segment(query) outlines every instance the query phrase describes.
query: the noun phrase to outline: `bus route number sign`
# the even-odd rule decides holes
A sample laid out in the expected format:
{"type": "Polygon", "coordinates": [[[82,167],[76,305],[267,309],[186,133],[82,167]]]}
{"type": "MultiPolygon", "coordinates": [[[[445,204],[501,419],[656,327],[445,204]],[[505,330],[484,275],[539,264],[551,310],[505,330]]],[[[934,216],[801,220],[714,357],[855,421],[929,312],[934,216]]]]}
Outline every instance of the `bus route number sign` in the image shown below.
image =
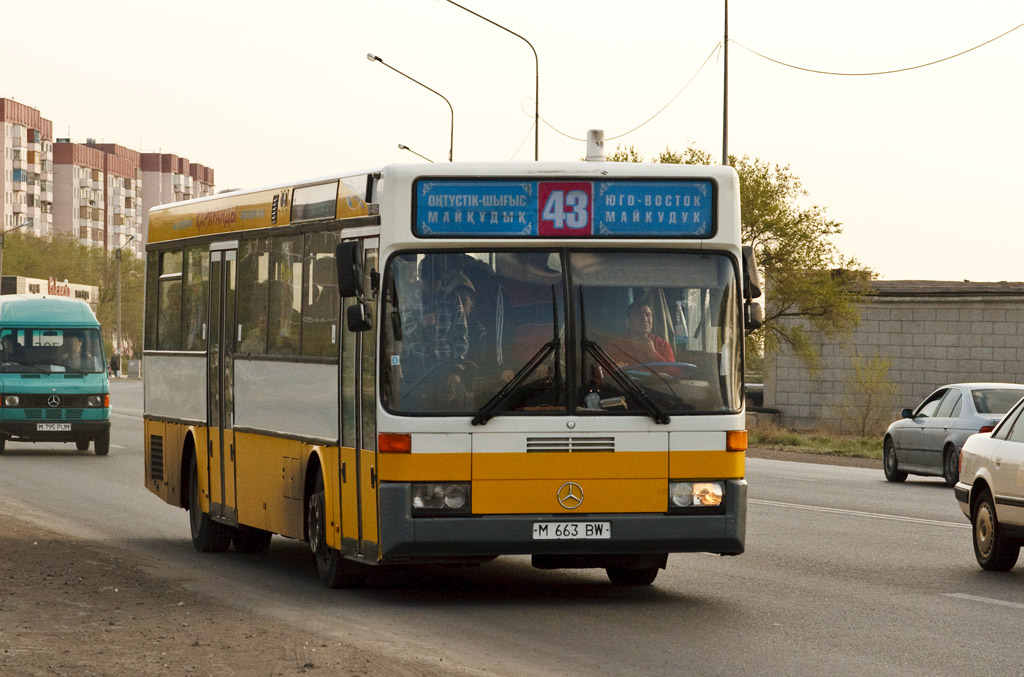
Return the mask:
{"type": "Polygon", "coordinates": [[[541,207],[538,225],[538,235],[543,236],[566,237],[591,235],[593,230],[593,191],[591,182],[540,182],[538,190],[538,202],[541,207]]]}

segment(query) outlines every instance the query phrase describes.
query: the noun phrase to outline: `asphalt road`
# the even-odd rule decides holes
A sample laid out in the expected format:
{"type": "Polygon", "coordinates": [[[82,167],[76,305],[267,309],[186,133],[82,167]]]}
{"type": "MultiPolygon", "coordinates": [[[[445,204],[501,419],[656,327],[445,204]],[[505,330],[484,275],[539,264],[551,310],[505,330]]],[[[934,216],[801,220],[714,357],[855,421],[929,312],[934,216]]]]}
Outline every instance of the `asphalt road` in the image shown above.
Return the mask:
{"type": "Polygon", "coordinates": [[[303,544],[276,537],[266,556],[200,555],[191,548],[186,513],[163,503],[143,487],[141,383],[120,381],[112,386],[114,423],[110,455],[102,458],[67,445],[10,444],[0,462],[0,499],[29,516],[101,544],[129,549],[144,556],[153,570],[228,601],[323,636],[355,638],[387,651],[418,654],[425,660],[487,674],[619,675],[624,674],[866,674],[905,675],[1022,674],[1014,637],[1024,622],[1024,563],[1008,574],[983,573],[974,561],[968,524],[941,479],[912,479],[902,485],[886,484],[880,470],[747,459],[750,495],[746,554],[736,557],[673,555],[653,587],[638,589],[611,587],[602,571],[538,571],[523,557],[504,558],[477,569],[420,568],[377,573],[361,591],[328,591],[319,584],[303,544]]]}

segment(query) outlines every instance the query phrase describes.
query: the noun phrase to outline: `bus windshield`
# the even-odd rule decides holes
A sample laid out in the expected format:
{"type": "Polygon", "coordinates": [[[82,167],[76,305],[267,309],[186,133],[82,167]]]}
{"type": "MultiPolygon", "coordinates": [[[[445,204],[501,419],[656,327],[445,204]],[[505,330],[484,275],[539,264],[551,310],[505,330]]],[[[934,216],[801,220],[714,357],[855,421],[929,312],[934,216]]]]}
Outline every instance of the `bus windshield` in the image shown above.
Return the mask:
{"type": "Polygon", "coordinates": [[[663,423],[671,415],[734,412],[740,409],[741,328],[735,262],[728,256],[714,253],[580,250],[406,252],[392,258],[385,275],[384,333],[381,392],[385,406],[395,413],[416,415],[437,414],[476,415],[474,422],[485,422],[490,416],[511,413],[594,415],[648,415],[663,423]]]}
{"type": "Polygon", "coordinates": [[[67,372],[74,373],[102,373],[105,369],[100,335],[98,329],[82,328],[28,328],[6,327],[0,331],[0,371],[7,373],[32,372],[53,373],[67,372]]]}

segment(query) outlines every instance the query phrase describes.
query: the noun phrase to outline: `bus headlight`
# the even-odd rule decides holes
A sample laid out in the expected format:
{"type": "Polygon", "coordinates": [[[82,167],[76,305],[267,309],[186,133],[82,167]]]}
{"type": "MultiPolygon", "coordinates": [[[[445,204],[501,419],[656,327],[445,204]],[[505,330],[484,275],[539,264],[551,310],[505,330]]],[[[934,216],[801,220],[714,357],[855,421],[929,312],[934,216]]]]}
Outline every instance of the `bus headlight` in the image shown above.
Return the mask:
{"type": "Polygon", "coordinates": [[[3,402],[4,406],[11,407],[18,407],[20,400],[18,395],[4,395],[3,402]]]}
{"type": "Polygon", "coordinates": [[[424,515],[445,515],[468,514],[470,507],[470,487],[468,483],[413,483],[412,488],[412,512],[413,516],[424,515]]]}
{"type": "Polygon", "coordinates": [[[687,481],[683,482],[669,482],[669,508],[707,507],[712,508],[721,506],[724,498],[724,483],[720,481],[706,481],[698,482],[687,481]]]}

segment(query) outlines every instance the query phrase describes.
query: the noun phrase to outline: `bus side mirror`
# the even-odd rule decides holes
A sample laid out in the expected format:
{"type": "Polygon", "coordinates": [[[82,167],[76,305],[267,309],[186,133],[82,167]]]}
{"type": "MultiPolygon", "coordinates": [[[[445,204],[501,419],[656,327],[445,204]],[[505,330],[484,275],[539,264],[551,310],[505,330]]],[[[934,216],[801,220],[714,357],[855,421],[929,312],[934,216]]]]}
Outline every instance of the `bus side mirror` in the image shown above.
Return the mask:
{"type": "Polygon", "coordinates": [[[368,304],[357,303],[348,307],[346,311],[346,321],[349,332],[358,333],[369,331],[372,327],[372,318],[368,304]]]}
{"type": "Polygon", "coordinates": [[[743,286],[744,298],[749,301],[761,297],[762,293],[760,278],[752,245],[742,245],[743,269],[743,286]]]}
{"type": "Polygon", "coordinates": [[[340,242],[336,247],[335,254],[339,293],[342,298],[361,297],[363,292],[362,285],[363,280],[362,259],[362,248],[359,242],[355,241],[340,242]]]}
{"type": "Polygon", "coordinates": [[[760,303],[748,302],[745,305],[745,319],[746,329],[751,331],[756,330],[762,327],[764,323],[763,307],[760,303]]]}

